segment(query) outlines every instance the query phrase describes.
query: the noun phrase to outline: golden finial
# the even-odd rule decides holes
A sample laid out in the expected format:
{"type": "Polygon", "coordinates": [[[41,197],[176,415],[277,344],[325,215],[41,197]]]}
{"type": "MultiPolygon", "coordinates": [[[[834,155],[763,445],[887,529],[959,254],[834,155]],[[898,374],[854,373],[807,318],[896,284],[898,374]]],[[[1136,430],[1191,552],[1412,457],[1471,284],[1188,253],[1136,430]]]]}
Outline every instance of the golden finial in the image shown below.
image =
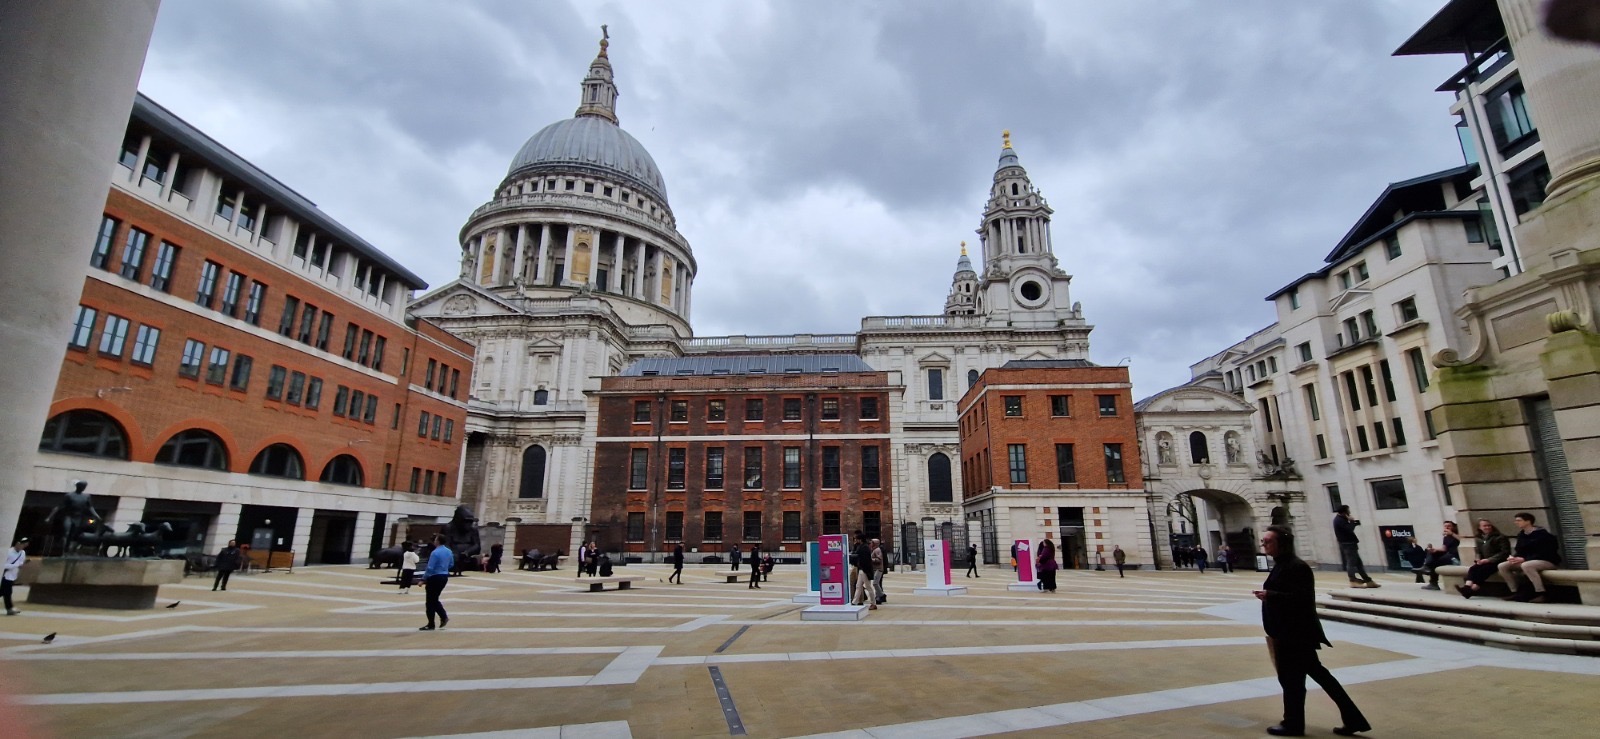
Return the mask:
{"type": "Polygon", "coordinates": [[[609,43],[609,35],[607,25],[603,23],[602,28],[603,39],[600,42],[600,49],[599,56],[603,57],[607,57],[607,50],[609,43]]]}
{"type": "Polygon", "coordinates": [[[966,243],[965,241],[961,241],[961,254],[963,257],[968,256],[967,252],[966,243]]]}
{"type": "Polygon", "coordinates": [[[1003,141],[1003,148],[1008,149],[1012,147],[1010,139],[1011,132],[1007,129],[1002,131],[1003,141]]]}

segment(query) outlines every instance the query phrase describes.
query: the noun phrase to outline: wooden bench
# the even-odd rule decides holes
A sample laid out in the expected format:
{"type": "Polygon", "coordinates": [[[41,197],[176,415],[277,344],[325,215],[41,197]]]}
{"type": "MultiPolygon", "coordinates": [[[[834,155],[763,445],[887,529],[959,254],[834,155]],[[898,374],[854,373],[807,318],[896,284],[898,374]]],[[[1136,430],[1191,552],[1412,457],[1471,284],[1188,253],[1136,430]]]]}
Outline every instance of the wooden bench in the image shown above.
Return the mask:
{"type": "Polygon", "coordinates": [[[613,576],[609,577],[587,577],[575,579],[575,583],[587,584],[590,592],[602,592],[607,584],[615,584],[617,590],[626,590],[631,589],[633,583],[642,581],[646,578],[640,576],[613,576]]]}
{"type": "Polygon", "coordinates": [[[736,583],[748,577],[748,571],[744,570],[731,570],[727,571],[719,571],[712,574],[717,577],[724,577],[726,583],[736,583]]]}
{"type": "MultiPolygon", "coordinates": [[[[1591,605],[1600,605],[1600,571],[1589,570],[1550,569],[1542,572],[1541,577],[1548,586],[1570,587],[1575,589],[1580,603],[1591,605]]],[[[1463,584],[1468,566],[1443,566],[1436,569],[1447,589],[1454,590],[1453,586],[1463,584]]],[[[1497,572],[1489,578],[1488,582],[1506,586],[1497,572]]]]}

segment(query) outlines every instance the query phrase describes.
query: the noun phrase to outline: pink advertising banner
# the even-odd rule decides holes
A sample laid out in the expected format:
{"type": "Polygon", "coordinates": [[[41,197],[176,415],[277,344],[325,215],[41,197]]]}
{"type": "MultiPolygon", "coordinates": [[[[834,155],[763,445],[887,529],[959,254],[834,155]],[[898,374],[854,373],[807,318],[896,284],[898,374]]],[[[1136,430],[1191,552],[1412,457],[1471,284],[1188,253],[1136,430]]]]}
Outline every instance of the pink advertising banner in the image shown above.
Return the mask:
{"type": "Polygon", "coordinates": [[[1035,582],[1034,559],[1030,540],[1024,539],[1015,540],[1016,559],[1018,582],[1027,583],[1035,582]]]}
{"type": "Polygon", "coordinates": [[[848,555],[846,538],[842,535],[824,535],[819,538],[819,554],[820,606],[843,606],[847,604],[849,590],[848,581],[848,555]]]}

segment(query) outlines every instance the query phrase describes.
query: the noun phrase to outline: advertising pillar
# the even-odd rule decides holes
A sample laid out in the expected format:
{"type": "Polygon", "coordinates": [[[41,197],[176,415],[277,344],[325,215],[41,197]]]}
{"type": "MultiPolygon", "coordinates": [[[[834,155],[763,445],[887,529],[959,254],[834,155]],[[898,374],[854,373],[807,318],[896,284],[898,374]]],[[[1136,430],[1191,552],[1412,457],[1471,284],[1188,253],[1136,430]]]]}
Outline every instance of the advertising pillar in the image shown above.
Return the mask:
{"type": "Polygon", "coordinates": [[[1018,591],[1038,590],[1034,568],[1033,548],[1030,539],[1019,539],[1015,541],[1017,582],[1010,584],[1007,590],[1018,591]]]}
{"type": "Polygon", "coordinates": [[[926,586],[912,591],[917,595],[960,595],[968,592],[965,586],[952,586],[951,580],[949,540],[925,540],[923,548],[926,582],[926,586]]]}
{"type": "Polygon", "coordinates": [[[842,535],[823,535],[818,542],[818,566],[819,604],[803,610],[801,614],[802,620],[839,620],[856,621],[865,617],[867,605],[849,605],[849,572],[847,539],[842,535]]]}
{"type": "Polygon", "coordinates": [[[806,554],[805,559],[808,575],[808,592],[795,595],[792,599],[794,603],[818,605],[820,601],[820,571],[819,542],[807,542],[806,547],[806,554]]]}

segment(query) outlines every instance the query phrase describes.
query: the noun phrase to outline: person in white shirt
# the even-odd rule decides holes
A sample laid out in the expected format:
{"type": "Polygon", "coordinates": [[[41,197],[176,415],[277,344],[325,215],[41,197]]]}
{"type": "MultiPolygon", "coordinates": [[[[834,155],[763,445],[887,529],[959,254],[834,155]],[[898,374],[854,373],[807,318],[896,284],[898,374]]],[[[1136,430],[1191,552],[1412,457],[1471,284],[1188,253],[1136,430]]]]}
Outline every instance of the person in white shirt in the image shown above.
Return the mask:
{"type": "Polygon", "coordinates": [[[17,615],[22,612],[13,607],[13,590],[21,568],[26,561],[26,550],[30,543],[27,538],[18,538],[11,546],[7,553],[3,573],[0,577],[0,597],[6,609],[6,615],[17,615]]]}
{"type": "Polygon", "coordinates": [[[420,560],[415,548],[410,542],[406,542],[403,547],[401,570],[397,578],[399,585],[399,593],[408,594],[414,579],[415,573],[420,560]]]}

